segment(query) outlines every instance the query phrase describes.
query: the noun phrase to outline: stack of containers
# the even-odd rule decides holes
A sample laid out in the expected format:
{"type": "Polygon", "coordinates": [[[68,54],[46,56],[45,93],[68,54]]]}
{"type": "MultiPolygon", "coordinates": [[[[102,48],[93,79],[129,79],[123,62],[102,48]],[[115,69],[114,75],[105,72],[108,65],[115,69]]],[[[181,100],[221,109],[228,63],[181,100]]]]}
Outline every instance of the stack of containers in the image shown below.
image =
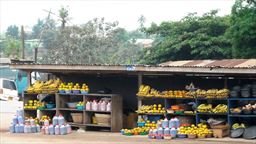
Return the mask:
{"type": "Polygon", "coordinates": [[[30,119],[25,122],[24,119],[24,112],[20,107],[17,111],[16,109],[16,115],[13,117],[12,122],[10,126],[10,132],[13,133],[35,133],[40,132],[40,126],[37,124],[36,126],[34,119],[30,119]]]}
{"type": "Polygon", "coordinates": [[[177,133],[177,129],[180,127],[180,123],[179,119],[175,117],[176,118],[171,118],[169,121],[166,117],[164,120],[158,121],[157,126],[157,128],[155,129],[150,129],[148,137],[151,139],[164,139],[162,138],[167,139],[176,138],[177,133]]]}
{"type": "Polygon", "coordinates": [[[65,120],[63,116],[62,115],[56,116],[58,115],[55,115],[52,120],[52,125],[51,123],[50,125],[48,120],[45,120],[41,130],[42,134],[51,135],[63,135],[70,134],[72,132],[71,127],[69,124],[65,124],[65,120]]]}
{"type": "Polygon", "coordinates": [[[97,100],[92,100],[94,101],[87,101],[86,103],[86,107],[85,105],[86,110],[99,111],[111,111],[111,103],[110,101],[100,100],[98,103],[97,100]]]}

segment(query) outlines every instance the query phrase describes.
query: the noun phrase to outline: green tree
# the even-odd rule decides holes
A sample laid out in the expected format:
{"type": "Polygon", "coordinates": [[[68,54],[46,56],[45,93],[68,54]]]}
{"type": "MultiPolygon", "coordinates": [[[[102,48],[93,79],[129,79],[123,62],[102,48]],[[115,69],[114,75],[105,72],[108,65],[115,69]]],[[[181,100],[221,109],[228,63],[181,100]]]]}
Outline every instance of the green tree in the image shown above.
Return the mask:
{"type": "Polygon", "coordinates": [[[21,45],[20,41],[15,39],[11,37],[7,37],[5,40],[4,45],[4,55],[8,57],[17,58],[21,57],[20,56],[20,50],[19,52],[21,45]]]}
{"type": "Polygon", "coordinates": [[[10,25],[7,29],[6,33],[4,34],[8,37],[11,37],[15,39],[19,39],[19,30],[18,26],[14,25],[10,25]]]}
{"type": "Polygon", "coordinates": [[[44,27],[44,21],[40,19],[38,19],[37,22],[38,23],[34,25],[32,29],[32,33],[31,38],[34,39],[38,39],[39,38],[44,27]]]}
{"type": "Polygon", "coordinates": [[[144,55],[143,55],[141,63],[156,64],[167,61],[172,60],[202,59],[217,59],[228,58],[230,55],[230,43],[224,34],[229,26],[229,16],[223,17],[217,16],[217,10],[212,11],[207,13],[200,17],[195,14],[197,13],[191,13],[179,21],[172,22],[162,22],[159,26],[153,23],[150,28],[145,29],[147,33],[155,36],[155,41],[152,47],[144,50],[144,55]]]}
{"type": "Polygon", "coordinates": [[[64,8],[63,5],[59,11],[59,15],[61,23],[61,29],[64,29],[66,25],[66,24],[69,20],[70,18],[69,17],[69,13],[68,8],[64,8]]]}
{"type": "Polygon", "coordinates": [[[124,29],[118,27],[118,22],[105,22],[104,18],[98,19],[97,18],[92,20],[81,26],[66,27],[60,30],[57,30],[56,35],[52,38],[50,43],[51,47],[45,57],[44,62],[47,63],[63,63],[67,64],[88,63],[113,64],[127,64],[136,63],[138,60],[138,51],[140,50],[135,44],[130,41],[129,37],[129,33],[124,29]]]}
{"type": "Polygon", "coordinates": [[[231,41],[232,45],[232,53],[235,58],[256,58],[256,1],[254,0],[237,0],[232,8],[232,11],[230,21],[231,25],[227,33],[231,41]]]}

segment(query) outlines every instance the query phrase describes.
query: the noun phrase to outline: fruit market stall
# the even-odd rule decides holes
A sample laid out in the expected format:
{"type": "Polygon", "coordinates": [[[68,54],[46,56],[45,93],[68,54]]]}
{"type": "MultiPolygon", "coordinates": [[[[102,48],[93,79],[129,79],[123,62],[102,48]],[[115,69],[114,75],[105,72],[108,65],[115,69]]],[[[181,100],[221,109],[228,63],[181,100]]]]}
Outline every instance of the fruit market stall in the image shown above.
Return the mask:
{"type": "MultiPolygon", "coordinates": [[[[165,119],[170,120],[175,118],[179,120],[183,130],[189,129],[193,129],[192,134],[199,134],[199,137],[204,134],[195,133],[197,129],[206,129],[204,125],[217,137],[227,136],[226,135],[232,133],[233,129],[249,128],[256,125],[253,119],[256,115],[254,113],[255,96],[256,60],[239,60],[207,61],[208,65],[193,66],[201,63],[197,61],[191,61],[187,62],[192,64],[179,65],[178,64],[185,64],[186,61],[171,62],[164,64],[155,66],[137,65],[48,65],[26,64],[14,64],[10,67],[24,70],[29,73],[33,71],[45,72],[53,74],[64,82],[73,82],[74,86],[78,83],[81,89],[83,83],[89,86],[90,90],[88,96],[91,93],[98,93],[100,89],[104,88],[111,89],[111,94],[117,94],[122,96],[123,102],[123,106],[121,109],[125,112],[137,112],[138,116],[138,122],[145,123],[141,128],[138,123],[138,127],[133,129],[125,129],[121,132],[126,133],[144,134],[149,132],[150,127],[154,127],[160,121],[165,119]],[[244,62],[248,65],[241,66],[244,62]]],[[[59,93],[55,95],[56,111],[62,111],[64,116],[70,113],[67,109],[57,102],[65,103],[70,102],[71,106],[74,98],[80,107],[83,101],[82,97],[76,98],[75,94],[69,96],[59,93]]],[[[59,87],[61,92],[70,86],[64,87],[59,87]]],[[[41,105],[41,103],[33,101],[32,108],[35,104],[41,105]]],[[[72,91],[78,87],[71,87],[72,91]]],[[[85,113],[78,110],[76,113],[85,113]]],[[[95,103],[92,98],[90,102],[95,103]]],[[[179,133],[178,127],[176,132],[179,133]]],[[[83,106],[86,107],[86,102],[83,106]]],[[[204,133],[205,137],[208,134],[204,133]]],[[[125,128],[125,122],[123,128],[125,128]]]]}

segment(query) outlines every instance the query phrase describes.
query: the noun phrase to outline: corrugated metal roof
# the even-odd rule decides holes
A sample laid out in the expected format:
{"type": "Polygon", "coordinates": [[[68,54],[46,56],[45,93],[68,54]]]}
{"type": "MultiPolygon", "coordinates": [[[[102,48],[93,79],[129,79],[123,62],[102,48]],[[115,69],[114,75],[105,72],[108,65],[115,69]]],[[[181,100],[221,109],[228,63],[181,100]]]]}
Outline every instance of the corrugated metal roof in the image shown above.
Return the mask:
{"type": "Polygon", "coordinates": [[[164,66],[181,67],[214,67],[231,68],[256,68],[256,59],[226,59],[224,60],[194,60],[176,61],[171,61],[159,64],[161,65],[159,66],[164,66]]]}

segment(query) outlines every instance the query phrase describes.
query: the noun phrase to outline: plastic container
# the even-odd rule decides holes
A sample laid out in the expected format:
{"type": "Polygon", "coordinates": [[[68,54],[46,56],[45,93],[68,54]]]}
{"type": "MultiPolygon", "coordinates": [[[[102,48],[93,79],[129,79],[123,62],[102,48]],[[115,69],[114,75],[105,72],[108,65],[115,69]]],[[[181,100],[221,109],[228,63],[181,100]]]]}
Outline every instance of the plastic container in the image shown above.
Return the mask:
{"type": "Polygon", "coordinates": [[[61,94],[65,94],[65,90],[59,90],[58,92],[61,94]]]}
{"type": "Polygon", "coordinates": [[[168,126],[166,126],[164,130],[164,135],[166,136],[170,135],[170,130],[168,126]]]}
{"type": "Polygon", "coordinates": [[[48,109],[52,109],[56,107],[56,105],[54,104],[46,104],[46,108],[48,109]]]}
{"type": "Polygon", "coordinates": [[[86,110],[91,110],[91,102],[89,101],[87,101],[86,106],[86,110]]]}
{"type": "Polygon", "coordinates": [[[152,135],[153,134],[153,130],[151,128],[149,131],[149,135],[152,135]]]}
{"type": "Polygon", "coordinates": [[[31,125],[31,133],[36,133],[37,129],[35,125],[31,125]]]}
{"type": "Polygon", "coordinates": [[[92,109],[93,111],[97,111],[98,109],[98,104],[95,99],[92,103],[92,109]]]}
{"type": "Polygon", "coordinates": [[[24,133],[24,124],[20,124],[19,127],[19,131],[20,133],[24,133]]]}
{"type": "Polygon", "coordinates": [[[75,94],[80,94],[80,90],[72,90],[72,93],[75,94]]]}
{"type": "Polygon", "coordinates": [[[76,102],[68,102],[66,103],[68,107],[68,108],[72,108],[75,109],[77,104],[79,103],[76,102]]]}
{"type": "Polygon", "coordinates": [[[19,116],[24,117],[24,111],[20,106],[16,111],[16,115],[19,116]]]}
{"type": "Polygon", "coordinates": [[[71,127],[68,123],[66,126],[67,134],[70,134],[72,131],[71,127]]]}
{"type": "Polygon", "coordinates": [[[140,127],[144,127],[145,126],[145,122],[137,122],[137,126],[140,127]]]}
{"type": "Polygon", "coordinates": [[[111,111],[111,102],[108,102],[106,108],[107,106],[106,111],[111,111]]]}
{"type": "Polygon", "coordinates": [[[65,90],[65,92],[66,94],[70,94],[71,92],[71,90],[65,90]]]}
{"type": "Polygon", "coordinates": [[[198,136],[195,134],[189,134],[186,136],[190,139],[194,139],[198,136]]]}
{"type": "Polygon", "coordinates": [[[44,126],[49,126],[49,122],[46,118],[46,120],[44,120],[44,126]]]}
{"type": "Polygon", "coordinates": [[[180,127],[180,123],[179,119],[175,117],[174,120],[175,124],[175,128],[179,128],[180,127]]]}
{"type": "Polygon", "coordinates": [[[29,119],[30,125],[35,125],[35,120],[34,119],[30,119],[30,121],[29,119]]]}
{"type": "Polygon", "coordinates": [[[61,115],[59,115],[58,120],[58,125],[64,125],[65,121],[64,117],[61,115]]]}
{"type": "Polygon", "coordinates": [[[54,126],[52,125],[50,125],[48,129],[49,130],[49,134],[52,135],[54,135],[54,126]]]}
{"type": "Polygon", "coordinates": [[[175,118],[171,118],[169,121],[169,128],[176,127],[176,123],[174,119],[175,118]]]}
{"type": "Polygon", "coordinates": [[[19,125],[17,123],[14,128],[15,132],[15,133],[19,133],[19,125]]]}
{"type": "Polygon", "coordinates": [[[79,110],[84,110],[84,106],[77,106],[76,109],[79,110]]]}
{"type": "Polygon", "coordinates": [[[163,135],[164,133],[162,126],[161,128],[160,126],[157,130],[158,135],[163,135]]]}
{"type": "Polygon", "coordinates": [[[22,116],[18,116],[17,120],[18,118],[18,124],[23,124],[24,122],[24,118],[22,116]]]}
{"type": "Polygon", "coordinates": [[[17,115],[13,116],[12,120],[12,124],[16,125],[18,122],[17,116],[15,116],[17,115]]]}
{"type": "Polygon", "coordinates": [[[45,134],[45,126],[43,126],[41,130],[41,133],[44,134],[45,134]]]}
{"type": "Polygon", "coordinates": [[[36,132],[39,133],[40,131],[40,127],[37,123],[36,128],[36,132]]]}
{"type": "Polygon", "coordinates": [[[168,119],[166,118],[163,120],[162,120],[161,124],[162,122],[162,128],[164,128],[168,127],[169,123],[168,119]]]}
{"type": "Polygon", "coordinates": [[[153,135],[157,135],[158,134],[158,130],[156,129],[153,130],[153,135]]]}
{"type": "Polygon", "coordinates": [[[60,129],[59,125],[57,125],[54,127],[54,131],[55,135],[59,135],[60,133],[60,129]]]}
{"type": "Polygon", "coordinates": [[[45,126],[45,134],[48,135],[49,135],[49,126],[45,126]]]}
{"type": "Polygon", "coordinates": [[[60,133],[61,135],[65,135],[67,130],[65,129],[67,128],[63,125],[61,125],[60,128],[60,133]]]}
{"type": "Polygon", "coordinates": [[[24,129],[24,133],[28,133],[28,126],[29,125],[25,124],[24,129]]]}
{"type": "Polygon", "coordinates": [[[31,125],[27,125],[27,133],[31,133],[32,132],[31,125]]]}
{"type": "Polygon", "coordinates": [[[88,91],[82,90],[80,90],[81,94],[88,94],[88,91]]]}
{"type": "Polygon", "coordinates": [[[11,124],[9,128],[10,133],[15,133],[15,125],[11,124]]]}
{"type": "Polygon", "coordinates": [[[102,111],[106,111],[107,103],[104,101],[103,100],[100,104],[100,110],[102,111]]]}
{"type": "Polygon", "coordinates": [[[157,120],[157,129],[163,126],[162,125],[161,120],[160,119],[158,122],[157,120]]]}
{"type": "Polygon", "coordinates": [[[173,126],[170,130],[170,134],[172,138],[175,138],[177,134],[177,129],[174,127],[173,126]]]}
{"type": "Polygon", "coordinates": [[[177,134],[177,137],[180,138],[186,138],[188,136],[185,134],[177,134]]]}
{"type": "Polygon", "coordinates": [[[53,127],[54,126],[58,124],[58,116],[55,115],[52,120],[53,127]]]}

